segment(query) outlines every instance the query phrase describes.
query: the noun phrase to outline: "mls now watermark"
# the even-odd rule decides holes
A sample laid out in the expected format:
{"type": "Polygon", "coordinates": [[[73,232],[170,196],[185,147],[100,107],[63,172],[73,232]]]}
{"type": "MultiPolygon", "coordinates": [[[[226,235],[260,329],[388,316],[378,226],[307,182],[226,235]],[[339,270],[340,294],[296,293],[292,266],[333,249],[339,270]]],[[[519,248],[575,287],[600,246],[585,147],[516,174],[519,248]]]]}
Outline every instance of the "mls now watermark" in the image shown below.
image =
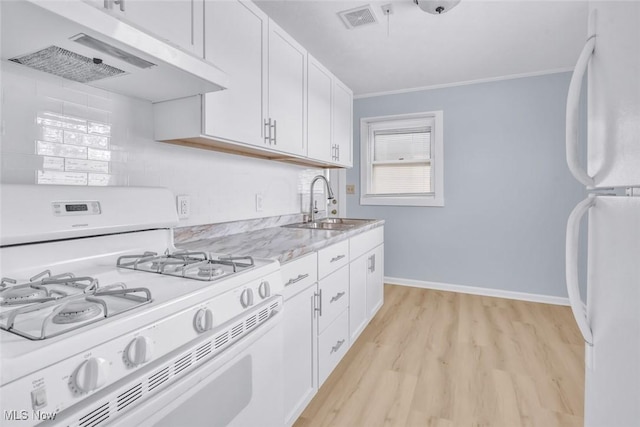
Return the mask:
{"type": "Polygon", "coordinates": [[[35,420],[39,421],[54,420],[57,414],[56,412],[50,412],[35,410],[31,411],[25,410],[3,410],[3,417],[5,421],[18,421],[35,420]]]}

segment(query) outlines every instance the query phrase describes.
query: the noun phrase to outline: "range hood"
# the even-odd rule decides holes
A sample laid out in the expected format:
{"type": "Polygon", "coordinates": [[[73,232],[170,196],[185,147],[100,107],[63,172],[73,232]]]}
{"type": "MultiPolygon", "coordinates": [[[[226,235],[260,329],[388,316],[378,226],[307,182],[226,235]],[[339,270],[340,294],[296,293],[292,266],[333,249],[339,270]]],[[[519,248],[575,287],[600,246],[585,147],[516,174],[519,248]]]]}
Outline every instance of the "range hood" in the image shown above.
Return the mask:
{"type": "Polygon", "coordinates": [[[225,73],[210,63],[154,37],[80,0],[13,0],[1,2],[1,53],[3,62],[8,61],[85,84],[125,95],[156,102],[180,98],[225,89],[228,85],[228,78],[225,73]]]}

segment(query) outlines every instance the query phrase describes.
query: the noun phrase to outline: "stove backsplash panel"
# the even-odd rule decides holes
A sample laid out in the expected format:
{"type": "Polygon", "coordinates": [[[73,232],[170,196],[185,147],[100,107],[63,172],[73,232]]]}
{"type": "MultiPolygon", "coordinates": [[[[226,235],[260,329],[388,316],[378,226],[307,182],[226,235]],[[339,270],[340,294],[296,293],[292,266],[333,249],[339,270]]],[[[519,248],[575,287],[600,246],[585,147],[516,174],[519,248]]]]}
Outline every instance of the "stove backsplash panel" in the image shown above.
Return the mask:
{"type": "Polygon", "coordinates": [[[24,69],[17,70],[16,65],[4,62],[2,66],[2,158],[1,179],[3,183],[132,186],[167,186],[176,194],[186,194],[191,196],[191,213],[189,218],[181,221],[181,227],[300,213],[308,192],[309,178],[323,171],[288,164],[162,143],[153,140],[153,111],[149,102],[127,97],[24,69]],[[256,194],[262,194],[263,210],[256,212],[256,194]]]}

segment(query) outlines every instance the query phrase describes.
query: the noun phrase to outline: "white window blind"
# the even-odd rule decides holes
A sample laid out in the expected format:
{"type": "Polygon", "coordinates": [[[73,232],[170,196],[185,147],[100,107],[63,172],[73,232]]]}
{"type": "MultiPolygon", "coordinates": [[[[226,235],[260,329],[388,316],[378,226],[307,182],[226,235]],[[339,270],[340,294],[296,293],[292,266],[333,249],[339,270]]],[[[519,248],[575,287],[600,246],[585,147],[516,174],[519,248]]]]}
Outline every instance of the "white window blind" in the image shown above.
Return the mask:
{"type": "Polygon", "coordinates": [[[420,128],[373,130],[373,153],[371,185],[371,193],[380,195],[385,194],[432,194],[431,180],[431,126],[419,127],[420,128]]]}
{"type": "Polygon", "coordinates": [[[443,111],[429,111],[395,115],[362,118],[360,122],[361,181],[360,204],[365,205],[430,206],[444,206],[443,165],[443,111]]]}

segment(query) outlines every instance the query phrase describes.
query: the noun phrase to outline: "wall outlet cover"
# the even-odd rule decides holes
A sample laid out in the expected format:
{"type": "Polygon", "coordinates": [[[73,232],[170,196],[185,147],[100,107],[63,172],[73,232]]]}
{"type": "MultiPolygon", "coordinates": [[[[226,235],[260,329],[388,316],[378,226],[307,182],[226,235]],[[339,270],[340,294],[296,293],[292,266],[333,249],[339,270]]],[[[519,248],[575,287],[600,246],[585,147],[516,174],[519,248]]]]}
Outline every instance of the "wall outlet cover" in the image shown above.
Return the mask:
{"type": "Polygon", "coordinates": [[[353,184],[347,184],[346,187],[346,194],[353,195],[355,194],[355,185],[353,184]]]}
{"type": "Polygon", "coordinates": [[[190,195],[177,195],[177,210],[179,219],[188,219],[190,215],[190,195]]]}

